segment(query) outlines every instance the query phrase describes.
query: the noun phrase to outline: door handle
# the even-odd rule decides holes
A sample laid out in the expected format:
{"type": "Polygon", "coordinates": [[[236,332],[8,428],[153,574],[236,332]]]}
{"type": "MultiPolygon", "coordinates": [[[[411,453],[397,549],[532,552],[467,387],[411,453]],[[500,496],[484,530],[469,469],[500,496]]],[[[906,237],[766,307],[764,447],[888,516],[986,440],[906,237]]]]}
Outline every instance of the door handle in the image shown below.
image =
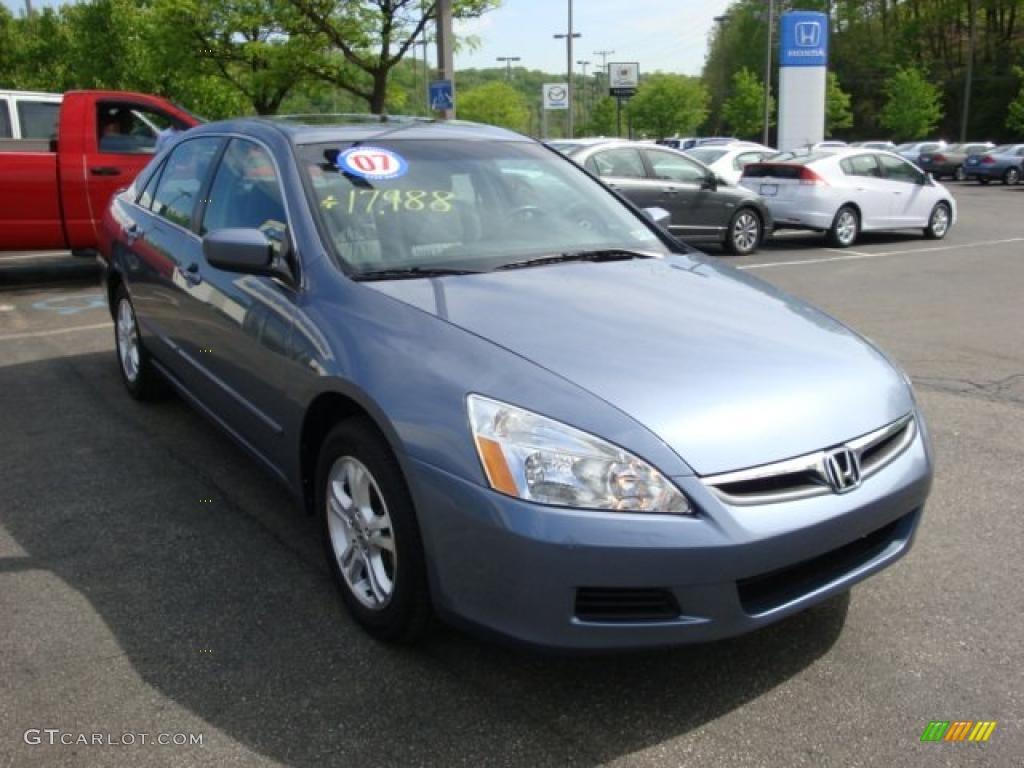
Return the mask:
{"type": "Polygon", "coordinates": [[[124,238],[129,245],[137,239],[145,235],[145,231],[141,229],[137,223],[133,223],[124,230],[124,238]]]}
{"type": "Polygon", "coordinates": [[[199,264],[193,261],[182,273],[186,281],[191,285],[197,285],[202,282],[202,276],[199,271],[199,264]]]}
{"type": "Polygon", "coordinates": [[[113,166],[94,166],[90,168],[90,173],[95,176],[118,176],[122,173],[121,169],[113,166]]]}

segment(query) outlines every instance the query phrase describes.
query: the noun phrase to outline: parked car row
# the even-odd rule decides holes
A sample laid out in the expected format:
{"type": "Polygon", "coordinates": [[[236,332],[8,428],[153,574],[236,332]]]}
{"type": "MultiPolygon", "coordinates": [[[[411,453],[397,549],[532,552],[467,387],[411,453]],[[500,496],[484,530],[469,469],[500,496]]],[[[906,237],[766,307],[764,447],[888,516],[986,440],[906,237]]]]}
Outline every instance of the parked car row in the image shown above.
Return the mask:
{"type": "Polygon", "coordinates": [[[776,230],[803,229],[823,232],[833,247],[851,247],[863,231],[918,229],[928,238],[943,239],[956,221],[956,204],[950,191],[924,171],[894,152],[827,141],[786,153],[748,142],[697,146],[682,152],[667,147],[621,140],[600,139],[559,142],[553,145],[640,208],[661,208],[669,212],[668,231],[679,239],[696,244],[719,243],[729,252],[740,255],[752,253],[776,230]]]}

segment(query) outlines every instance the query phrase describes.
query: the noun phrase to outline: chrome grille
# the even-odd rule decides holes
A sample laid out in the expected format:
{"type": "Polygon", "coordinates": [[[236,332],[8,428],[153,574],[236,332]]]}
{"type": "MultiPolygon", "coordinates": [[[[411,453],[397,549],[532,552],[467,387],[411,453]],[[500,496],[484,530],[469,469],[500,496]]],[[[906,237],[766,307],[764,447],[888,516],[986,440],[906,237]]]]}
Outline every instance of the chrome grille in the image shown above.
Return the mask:
{"type": "Polygon", "coordinates": [[[738,471],[703,477],[703,482],[720,498],[730,505],[755,505],[789,501],[851,490],[893,461],[912,443],[916,434],[916,425],[912,415],[907,415],[891,424],[835,447],[791,459],[738,471]],[[848,452],[855,458],[859,472],[856,485],[840,488],[835,487],[834,471],[830,473],[829,460],[837,451],[848,452]]]}

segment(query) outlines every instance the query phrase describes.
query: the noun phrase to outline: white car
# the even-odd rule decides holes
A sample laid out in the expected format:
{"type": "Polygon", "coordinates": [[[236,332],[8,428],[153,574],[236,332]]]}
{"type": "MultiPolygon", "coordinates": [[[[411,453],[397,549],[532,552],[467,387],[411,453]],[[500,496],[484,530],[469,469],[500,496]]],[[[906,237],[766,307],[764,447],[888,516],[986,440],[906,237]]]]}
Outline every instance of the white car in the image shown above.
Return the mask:
{"type": "Polygon", "coordinates": [[[740,185],[759,194],[771,212],[777,229],[792,228],[826,232],[831,245],[842,248],[852,246],[862,231],[921,229],[927,238],[943,239],[956,220],[956,204],[950,190],[895,153],[852,148],[842,150],[814,151],[748,165],[744,170],[740,185]]]}
{"type": "Polygon", "coordinates": [[[759,162],[775,154],[776,150],[755,143],[740,142],[731,144],[698,146],[685,150],[685,153],[712,169],[718,176],[732,185],[738,185],[744,167],[753,162],[759,162]]]}

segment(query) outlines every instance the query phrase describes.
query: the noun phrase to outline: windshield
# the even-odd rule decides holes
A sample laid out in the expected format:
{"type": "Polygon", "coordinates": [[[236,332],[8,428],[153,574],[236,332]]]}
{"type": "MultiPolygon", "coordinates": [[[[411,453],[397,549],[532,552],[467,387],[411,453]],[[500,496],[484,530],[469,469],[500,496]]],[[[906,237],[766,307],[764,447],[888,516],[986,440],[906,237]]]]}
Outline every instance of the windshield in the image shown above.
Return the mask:
{"type": "Polygon", "coordinates": [[[908,151],[917,146],[917,142],[910,142],[901,144],[895,147],[894,151],[899,152],[908,151]]]}
{"type": "Polygon", "coordinates": [[[1007,154],[1012,153],[1015,145],[1006,144],[1008,145],[1000,145],[990,150],[988,154],[1007,154]]]}
{"type": "Polygon", "coordinates": [[[706,165],[710,165],[726,154],[728,150],[722,149],[698,148],[690,148],[685,153],[706,165]]]}
{"type": "Polygon", "coordinates": [[[332,143],[299,147],[300,164],[314,196],[313,206],[336,259],[354,275],[395,270],[453,270],[484,271],[531,258],[594,250],[626,250],[666,256],[670,251],[646,224],[573,163],[532,142],[381,140],[368,144],[332,143]]]}

